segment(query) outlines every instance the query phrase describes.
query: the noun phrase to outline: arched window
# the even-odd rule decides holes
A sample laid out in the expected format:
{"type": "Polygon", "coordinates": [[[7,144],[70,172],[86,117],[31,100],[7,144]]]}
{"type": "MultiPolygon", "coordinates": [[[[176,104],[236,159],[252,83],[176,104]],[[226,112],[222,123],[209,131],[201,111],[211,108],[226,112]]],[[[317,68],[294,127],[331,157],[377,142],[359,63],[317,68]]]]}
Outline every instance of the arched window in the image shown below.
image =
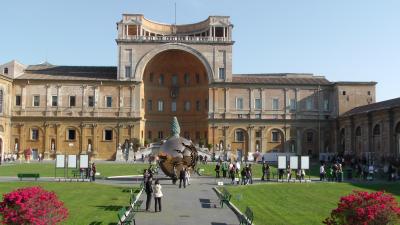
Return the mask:
{"type": "Polygon", "coordinates": [[[375,127],[373,129],[373,135],[375,136],[379,136],[381,134],[380,125],[379,124],[375,125],[375,127]]]}
{"type": "Polygon", "coordinates": [[[0,90],[0,113],[3,113],[3,90],[0,90]]]}
{"type": "Polygon", "coordinates": [[[361,136],[361,129],[362,128],[358,127],[357,126],[355,134],[357,137],[361,136]]]}
{"type": "Polygon", "coordinates": [[[244,134],[243,130],[239,129],[235,131],[235,141],[238,142],[244,142],[244,134]]]}

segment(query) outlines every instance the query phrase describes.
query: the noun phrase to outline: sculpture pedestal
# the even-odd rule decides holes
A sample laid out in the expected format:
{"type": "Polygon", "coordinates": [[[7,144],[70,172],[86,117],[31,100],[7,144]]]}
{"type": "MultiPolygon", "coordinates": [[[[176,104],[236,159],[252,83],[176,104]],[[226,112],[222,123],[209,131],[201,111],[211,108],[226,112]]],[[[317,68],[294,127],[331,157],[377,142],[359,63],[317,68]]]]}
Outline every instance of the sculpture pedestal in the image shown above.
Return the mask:
{"type": "Polygon", "coordinates": [[[129,150],[128,159],[129,162],[133,162],[134,160],[135,152],[133,150],[129,150]]]}
{"type": "Polygon", "coordinates": [[[123,155],[122,150],[117,150],[116,152],[116,156],[115,161],[125,161],[123,155]]]}

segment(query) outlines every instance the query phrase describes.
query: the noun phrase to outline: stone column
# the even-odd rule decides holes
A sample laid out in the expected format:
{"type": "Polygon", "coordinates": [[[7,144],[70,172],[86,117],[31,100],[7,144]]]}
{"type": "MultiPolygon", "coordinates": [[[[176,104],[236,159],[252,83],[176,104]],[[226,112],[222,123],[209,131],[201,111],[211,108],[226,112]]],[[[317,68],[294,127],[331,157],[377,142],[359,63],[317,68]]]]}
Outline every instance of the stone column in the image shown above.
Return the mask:
{"type": "Polygon", "coordinates": [[[18,155],[21,160],[24,157],[20,155],[23,154],[23,151],[26,147],[26,130],[24,124],[25,123],[19,123],[18,125],[20,130],[19,143],[18,155]]]}
{"type": "Polygon", "coordinates": [[[129,131],[130,139],[132,140],[134,137],[134,125],[133,124],[129,124],[128,127],[129,127],[129,131]]]}
{"type": "Polygon", "coordinates": [[[51,104],[52,99],[50,98],[52,98],[50,92],[50,86],[51,88],[50,84],[47,84],[45,85],[46,89],[46,112],[46,114],[49,108],[50,108],[52,103],[51,104]]]}
{"type": "Polygon", "coordinates": [[[265,126],[260,126],[259,129],[261,134],[260,143],[260,153],[262,153],[265,148],[266,151],[266,147],[267,141],[264,141],[265,138],[264,135],[265,126]]]}
{"type": "Polygon", "coordinates": [[[225,88],[225,113],[229,113],[230,111],[230,106],[229,101],[230,101],[229,97],[230,99],[229,92],[229,88],[225,88]]]}
{"type": "MultiPolygon", "coordinates": [[[[60,111],[61,109],[62,100],[61,91],[61,87],[63,87],[59,84],[55,87],[57,87],[57,115],[58,115],[62,112],[60,111]]],[[[58,145],[57,146],[58,148],[58,145]]]]}
{"type": "Polygon", "coordinates": [[[82,122],[80,125],[80,135],[81,133],[80,142],[80,149],[79,154],[86,154],[87,152],[87,148],[84,147],[84,139],[86,135],[85,134],[85,129],[86,125],[82,122]]]}
{"type": "Polygon", "coordinates": [[[135,108],[134,110],[135,105],[134,107],[135,102],[134,99],[134,93],[135,85],[131,85],[130,88],[130,116],[132,117],[134,116],[135,108]]]}
{"type": "Polygon", "coordinates": [[[372,114],[370,113],[367,114],[368,118],[368,151],[371,152],[373,148],[373,142],[372,138],[373,140],[372,122],[373,121],[372,114]]]}
{"type": "Polygon", "coordinates": [[[26,85],[21,85],[22,90],[21,93],[22,91],[21,98],[22,98],[21,101],[21,107],[23,111],[25,110],[27,102],[26,89],[26,85]]]}
{"type": "Polygon", "coordinates": [[[299,90],[299,88],[296,88],[295,91],[295,96],[296,108],[295,112],[299,112],[300,110],[300,105],[298,99],[299,92],[298,94],[299,90]]]}
{"type": "Polygon", "coordinates": [[[389,109],[388,113],[389,121],[388,120],[389,124],[389,154],[392,155],[396,155],[396,145],[394,129],[395,130],[394,118],[394,114],[393,109],[389,109]]]}
{"type": "Polygon", "coordinates": [[[216,109],[216,96],[215,98],[217,88],[212,88],[212,110],[213,118],[215,117],[216,109]]]}
{"type": "Polygon", "coordinates": [[[85,112],[87,108],[87,104],[86,100],[87,102],[86,95],[86,91],[87,85],[82,85],[82,106],[81,104],[82,108],[82,112],[85,112]]]}
{"type": "Polygon", "coordinates": [[[56,128],[56,141],[55,139],[56,144],[55,142],[56,147],[55,148],[55,153],[57,154],[61,154],[59,153],[64,154],[58,151],[60,150],[59,146],[61,142],[60,137],[61,129],[61,125],[60,123],[57,123],[55,124],[56,128]]]}
{"type": "Polygon", "coordinates": [[[119,98],[119,102],[118,107],[119,105],[118,111],[120,115],[121,115],[121,114],[123,111],[123,86],[121,85],[120,84],[118,89],[119,91],[118,96],[119,96],[118,100],[119,98]]]}
{"type": "Polygon", "coordinates": [[[247,157],[252,153],[254,152],[253,137],[252,133],[254,126],[250,125],[247,127],[248,137],[248,150],[247,157]]]}
{"type": "Polygon", "coordinates": [[[98,114],[98,110],[100,102],[99,101],[99,86],[97,85],[95,86],[94,87],[94,110],[97,117],[98,114]]]}
{"type": "Polygon", "coordinates": [[[254,109],[253,94],[253,89],[249,88],[248,87],[249,95],[249,106],[250,110],[248,110],[252,113],[254,111],[253,107],[254,109]]]}
{"type": "Polygon", "coordinates": [[[302,154],[302,132],[300,128],[298,126],[296,129],[296,146],[297,154],[300,155],[302,154]]]}
{"type": "Polygon", "coordinates": [[[48,129],[49,125],[46,121],[43,125],[44,135],[43,145],[44,147],[43,157],[46,159],[50,159],[50,153],[48,147],[48,138],[49,140],[48,133],[48,129]]]}
{"type": "Polygon", "coordinates": [[[92,126],[93,139],[92,146],[92,150],[91,152],[92,154],[91,159],[96,158],[97,154],[98,144],[97,130],[97,128],[98,130],[97,125],[96,123],[93,123],[92,126]]]}

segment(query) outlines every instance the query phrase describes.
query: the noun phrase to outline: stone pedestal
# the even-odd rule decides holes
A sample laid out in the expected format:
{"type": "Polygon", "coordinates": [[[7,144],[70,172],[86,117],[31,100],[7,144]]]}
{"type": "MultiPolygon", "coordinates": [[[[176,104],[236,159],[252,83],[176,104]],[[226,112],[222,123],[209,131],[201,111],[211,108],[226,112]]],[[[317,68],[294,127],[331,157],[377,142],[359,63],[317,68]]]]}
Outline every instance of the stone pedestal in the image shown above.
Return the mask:
{"type": "Polygon", "coordinates": [[[134,160],[134,157],[135,153],[131,148],[129,151],[128,157],[128,161],[131,162],[135,161],[134,160]]]}
{"type": "Polygon", "coordinates": [[[116,152],[116,156],[115,161],[125,161],[124,158],[123,154],[122,149],[118,149],[116,152]]]}

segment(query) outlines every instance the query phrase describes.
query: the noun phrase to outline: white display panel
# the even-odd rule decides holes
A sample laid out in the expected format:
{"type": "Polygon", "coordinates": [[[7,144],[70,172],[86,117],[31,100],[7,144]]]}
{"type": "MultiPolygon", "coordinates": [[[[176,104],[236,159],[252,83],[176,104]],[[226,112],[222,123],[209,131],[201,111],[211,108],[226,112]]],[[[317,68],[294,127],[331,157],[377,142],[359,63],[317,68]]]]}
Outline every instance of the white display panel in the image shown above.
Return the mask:
{"type": "Polygon", "coordinates": [[[290,168],[293,169],[298,169],[298,156],[290,156],[290,168]]]}
{"type": "Polygon", "coordinates": [[[309,167],[309,156],[301,156],[301,169],[307,169],[308,171],[309,167]]]}
{"type": "Polygon", "coordinates": [[[68,155],[68,168],[76,168],[77,166],[77,159],[76,155],[68,155]]]}
{"type": "Polygon", "coordinates": [[[80,155],[80,168],[88,168],[89,166],[88,155],[80,155]]]}
{"type": "Polygon", "coordinates": [[[286,162],[287,164],[286,160],[286,156],[278,156],[278,169],[286,169],[286,162]]]}
{"type": "Polygon", "coordinates": [[[65,168],[65,156],[63,155],[57,155],[56,158],[56,168],[65,168]]]}

